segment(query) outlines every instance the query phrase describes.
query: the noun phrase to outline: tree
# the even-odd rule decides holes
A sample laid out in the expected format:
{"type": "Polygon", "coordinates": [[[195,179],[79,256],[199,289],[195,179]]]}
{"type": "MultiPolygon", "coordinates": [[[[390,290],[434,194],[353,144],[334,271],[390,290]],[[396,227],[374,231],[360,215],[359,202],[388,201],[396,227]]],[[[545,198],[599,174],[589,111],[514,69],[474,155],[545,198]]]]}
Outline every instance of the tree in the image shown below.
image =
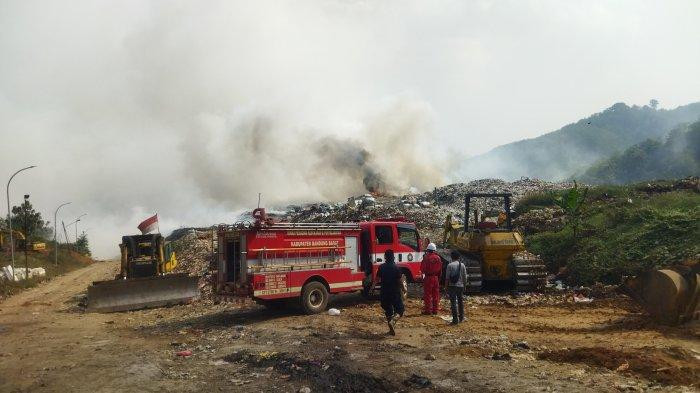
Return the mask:
{"type": "Polygon", "coordinates": [[[657,109],[659,103],[658,100],[654,99],[651,99],[649,103],[649,106],[653,109],[657,109]]]}
{"type": "Polygon", "coordinates": [[[75,244],[76,251],[82,254],[87,256],[91,256],[91,253],[89,247],[89,242],[86,233],[82,233],[78,238],[75,244]]]}
{"type": "Polygon", "coordinates": [[[35,210],[29,200],[25,200],[21,206],[12,206],[12,215],[11,217],[13,229],[25,232],[33,239],[49,239],[53,233],[48,221],[43,221],[41,214],[35,210]]]}
{"type": "Polygon", "coordinates": [[[570,189],[565,191],[562,195],[554,200],[554,203],[562,209],[566,215],[568,224],[572,226],[574,242],[576,241],[578,234],[578,230],[580,226],[582,210],[588,191],[587,187],[582,189],[578,187],[577,181],[574,181],[574,186],[570,189]]]}

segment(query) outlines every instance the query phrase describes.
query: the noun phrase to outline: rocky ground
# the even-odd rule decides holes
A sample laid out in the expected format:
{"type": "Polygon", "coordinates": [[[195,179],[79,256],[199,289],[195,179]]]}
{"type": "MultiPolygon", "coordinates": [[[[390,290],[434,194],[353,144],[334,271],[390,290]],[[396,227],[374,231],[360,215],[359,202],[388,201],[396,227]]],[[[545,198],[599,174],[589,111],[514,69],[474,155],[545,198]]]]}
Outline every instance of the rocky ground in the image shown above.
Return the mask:
{"type": "Polygon", "coordinates": [[[275,392],[477,391],[492,392],[651,391],[700,392],[700,327],[696,324],[672,328],[654,324],[627,298],[606,290],[591,289],[586,295],[595,296],[591,302],[577,302],[567,290],[535,295],[487,295],[470,297],[467,302],[467,322],[457,326],[449,326],[440,316],[420,316],[420,287],[412,287],[405,317],[397,324],[397,335],[389,337],[377,302],[365,302],[357,293],[333,297],[331,306],[340,309],[340,315],[300,315],[294,309],[272,312],[253,304],[197,302],[189,305],[113,314],[85,314],[79,305],[80,295],[91,281],[112,277],[118,266],[116,262],[94,264],[43,284],[0,303],[0,391],[252,391],[275,392]]]}

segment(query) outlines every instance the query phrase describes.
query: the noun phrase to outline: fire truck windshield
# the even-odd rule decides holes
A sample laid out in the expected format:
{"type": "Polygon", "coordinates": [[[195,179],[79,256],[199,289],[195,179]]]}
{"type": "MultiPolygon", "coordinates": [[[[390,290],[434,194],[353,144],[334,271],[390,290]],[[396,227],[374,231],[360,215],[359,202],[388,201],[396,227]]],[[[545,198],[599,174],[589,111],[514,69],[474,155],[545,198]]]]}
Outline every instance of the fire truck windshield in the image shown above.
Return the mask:
{"type": "Polygon", "coordinates": [[[397,227],[399,239],[400,243],[410,247],[418,252],[418,233],[414,227],[401,225],[399,224],[397,227]]]}
{"type": "Polygon", "coordinates": [[[375,233],[377,244],[393,244],[393,234],[392,227],[388,225],[377,225],[375,228],[375,233]]]}

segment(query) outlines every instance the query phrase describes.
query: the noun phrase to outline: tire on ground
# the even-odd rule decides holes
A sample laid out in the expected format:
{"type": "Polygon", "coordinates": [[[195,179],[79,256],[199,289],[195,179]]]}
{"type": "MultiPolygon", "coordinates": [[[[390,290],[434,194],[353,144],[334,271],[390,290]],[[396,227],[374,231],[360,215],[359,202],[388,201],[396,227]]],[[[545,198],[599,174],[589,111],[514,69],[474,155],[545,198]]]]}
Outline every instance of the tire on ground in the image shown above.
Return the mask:
{"type": "Polygon", "coordinates": [[[303,311],[307,314],[316,314],[325,310],[328,303],[329,297],[328,291],[324,285],[317,281],[311,281],[304,285],[301,296],[301,304],[303,311]]]}

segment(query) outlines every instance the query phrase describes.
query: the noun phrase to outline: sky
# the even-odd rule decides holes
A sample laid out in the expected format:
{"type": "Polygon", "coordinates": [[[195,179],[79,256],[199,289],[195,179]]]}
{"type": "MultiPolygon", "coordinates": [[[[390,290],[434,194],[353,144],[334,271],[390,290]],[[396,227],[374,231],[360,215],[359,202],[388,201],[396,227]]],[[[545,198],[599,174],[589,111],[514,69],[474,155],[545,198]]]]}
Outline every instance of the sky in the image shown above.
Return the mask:
{"type": "Polygon", "coordinates": [[[365,191],[366,176],[379,174],[388,191],[399,192],[414,187],[424,190],[456,180],[451,172],[459,160],[509,142],[541,135],[620,102],[643,105],[654,97],[666,109],[700,100],[700,30],[698,1],[231,1],[0,1],[0,183],[24,165],[38,166],[17,176],[10,187],[11,204],[20,204],[23,194],[30,194],[34,206],[51,222],[57,205],[71,201],[58,215],[66,223],[85,213],[78,230],[86,230],[95,256],[106,259],[117,254],[121,234],[135,233],[138,222],[158,212],[163,233],[184,226],[232,222],[238,212],[255,207],[259,191],[264,205],[323,200],[338,201],[365,191]]]}

